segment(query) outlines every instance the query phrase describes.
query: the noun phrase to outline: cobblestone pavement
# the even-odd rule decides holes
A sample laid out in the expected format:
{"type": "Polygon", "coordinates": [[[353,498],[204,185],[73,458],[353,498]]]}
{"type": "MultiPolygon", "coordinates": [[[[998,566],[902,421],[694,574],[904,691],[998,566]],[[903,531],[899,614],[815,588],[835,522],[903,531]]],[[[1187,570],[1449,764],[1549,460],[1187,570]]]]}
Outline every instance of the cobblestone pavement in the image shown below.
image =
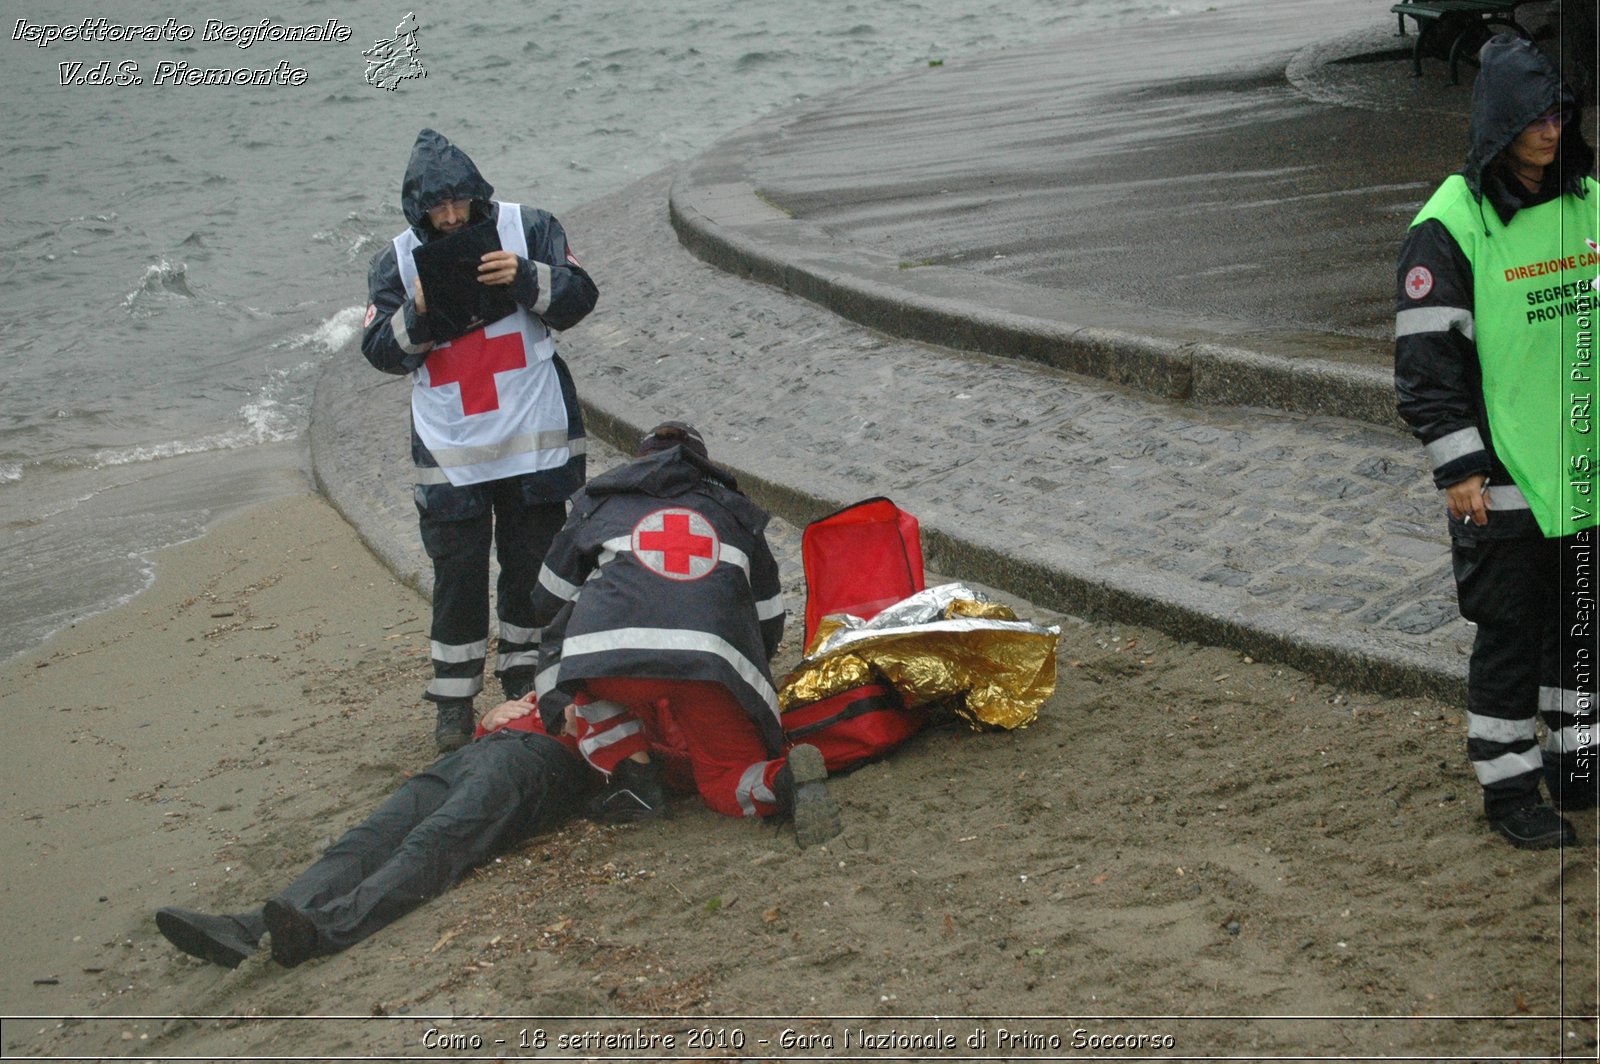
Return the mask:
{"type": "Polygon", "coordinates": [[[1455,613],[1442,516],[1418,447],[1400,431],[1351,420],[1172,404],[1032,364],[935,348],[873,333],[775,288],[731,277],[691,257],[677,244],[663,209],[668,180],[659,174],[562,219],[603,290],[600,309],[562,342],[585,399],[620,436],[667,417],[685,417],[704,429],[714,455],[737,469],[770,507],[802,521],[862,497],[885,494],[922,519],[932,568],[1011,590],[1049,608],[1152,624],[1197,641],[1218,642],[1368,687],[1441,693],[1460,684],[1470,629],[1455,613]]]}

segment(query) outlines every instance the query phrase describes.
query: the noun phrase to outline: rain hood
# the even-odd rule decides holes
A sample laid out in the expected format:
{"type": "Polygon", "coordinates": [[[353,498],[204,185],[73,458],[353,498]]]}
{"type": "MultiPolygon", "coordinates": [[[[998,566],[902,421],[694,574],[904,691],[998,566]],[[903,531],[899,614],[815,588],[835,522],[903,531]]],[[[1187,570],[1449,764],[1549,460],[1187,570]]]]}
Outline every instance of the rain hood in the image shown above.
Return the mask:
{"type": "Polygon", "coordinates": [[[1484,172],[1531,121],[1560,103],[1573,109],[1573,118],[1564,125],[1557,164],[1560,168],[1560,189],[1584,196],[1583,179],[1593,166],[1593,153],[1581,136],[1581,112],[1576,98],[1562,83],[1556,69],[1542,51],[1526,39],[1510,34],[1499,34],[1485,44],[1480,53],[1480,70],[1473,88],[1469,132],[1471,147],[1466,164],[1461,172],[1475,198],[1482,199],[1484,172]]]}
{"type": "Polygon", "coordinates": [[[483,177],[467,154],[431,128],[424,128],[419,132],[408,163],[402,187],[402,206],[408,222],[419,237],[425,240],[434,233],[426,221],[428,209],[449,200],[468,199],[481,206],[474,213],[475,218],[484,214],[493,194],[493,188],[483,177]]]}

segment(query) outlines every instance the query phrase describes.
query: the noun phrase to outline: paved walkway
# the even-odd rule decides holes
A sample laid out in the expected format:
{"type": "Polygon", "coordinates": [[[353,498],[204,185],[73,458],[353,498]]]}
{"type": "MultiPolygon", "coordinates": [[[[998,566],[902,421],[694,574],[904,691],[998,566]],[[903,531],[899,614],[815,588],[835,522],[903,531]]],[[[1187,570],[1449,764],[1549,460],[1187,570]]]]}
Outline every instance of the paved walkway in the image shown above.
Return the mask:
{"type": "Polygon", "coordinates": [[[673,219],[687,247],[726,269],[787,287],[859,323],[905,337],[1026,359],[1112,380],[1179,401],[1263,406],[1394,423],[1390,366],[1394,258],[1404,228],[1433,187],[1465,157],[1468,86],[1449,86],[1440,62],[1415,79],[1392,17],[1368,5],[1286,0],[1140,24],[1136,31],[1104,32],[1008,52],[845,91],[758,124],[685,166],[672,195],[673,219]]]}
{"type": "MultiPolygon", "coordinates": [[[[1155,625],[1181,636],[1300,666],[1326,680],[1391,691],[1460,695],[1470,628],[1456,616],[1440,508],[1418,448],[1388,416],[1387,343],[1374,336],[1218,316],[1152,284],[1116,311],[1123,317],[1087,328],[1069,315],[1100,298],[960,265],[902,269],[894,243],[926,228],[920,206],[899,231],[880,220],[918,197],[885,192],[867,229],[852,229],[845,206],[815,192],[816,217],[791,216],[770,205],[769,187],[795,188],[826,168],[867,190],[867,174],[918,169],[917,136],[895,137],[896,121],[861,121],[858,135],[882,147],[840,153],[796,131],[921,101],[925,129],[940,125],[918,83],[960,79],[975,94],[987,68],[1007,68],[992,94],[999,105],[1062,68],[1062,48],[1040,48],[861,88],[757,125],[673,175],[656,175],[562,218],[603,293],[599,310],[561,341],[596,432],[626,442],[663,417],[691,419],[764,505],[800,523],[861,497],[886,494],[922,519],[930,569],[1008,589],[1050,609],[1155,625]],[[1040,306],[1052,311],[1088,377],[991,340],[1040,306]],[[829,286],[846,288],[881,316],[943,314],[935,336],[988,354],[927,345],[918,329],[878,319],[902,335],[862,327],[840,316],[829,286]],[[687,252],[680,236],[699,253],[781,282],[788,288],[732,275],[687,252]],[[999,312],[987,286],[1005,286],[1016,301],[999,312]],[[1187,386],[1150,388],[1151,376],[1174,380],[1187,371],[1187,386]]],[[[407,383],[376,375],[352,349],[321,381],[311,438],[316,469],[327,493],[395,570],[427,583],[410,501],[405,442],[407,383]]],[[[1264,54],[1234,55],[1223,82],[1276,63],[1278,81],[1306,57],[1397,48],[1391,20],[1341,4],[1290,0],[1282,8],[1331,35],[1296,52],[1290,27],[1262,28],[1264,54]]],[[[1391,258],[1409,208],[1386,211],[1384,249],[1348,250],[1339,217],[1372,209],[1322,214],[1327,231],[1307,223],[1300,244],[1314,248],[1297,280],[1338,259],[1340,284],[1373,287],[1363,257],[1384,263],[1377,285],[1386,306],[1391,258]]],[[[1054,143],[1100,105],[1067,86],[1060,116],[1030,128],[1038,109],[1019,105],[1009,136],[1054,143]]],[[[1230,173],[1225,204],[1269,198],[1272,174],[1230,173]]],[[[1155,86],[1142,93],[1111,92],[1123,107],[1164,113],[1186,97],[1155,86]]],[[[1318,113],[1350,126],[1344,107],[1307,98],[1282,104],[1314,130],[1318,113]]],[[[1411,190],[1381,193],[1419,201],[1451,162],[1418,161],[1411,190]]],[[[1115,38],[1080,49],[1106,70],[1133,58],[1106,56],[1115,38]]],[[[1023,215],[1010,237],[1051,253],[1023,215]]],[[[1127,184],[1160,192],[1167,184],[1122,169],[1127,184]]],[[[1446,90],[1441,70],[1430,68],[1431,86],[1405,82],[1435,96],[1446,90]]],[[[1220,260],[1233,252],[1225,228],[1209,236],[1220,260]]],[[[985,124],[971,113],[949,128],[968,130],[985,124]]],[[[1282,305],[1318,302],[1296,288],[1282,305]]],[[[952,134],[943,151],[958,156],[964,139],[952,134]]],[[[1058,279],[1077,252],[1058,252],[1058,279]]],[[[1305,160],[1308,182],[1326,159],[1305,160]]],[[[978,181],[977,159],[959,165],[978,181]]]]}

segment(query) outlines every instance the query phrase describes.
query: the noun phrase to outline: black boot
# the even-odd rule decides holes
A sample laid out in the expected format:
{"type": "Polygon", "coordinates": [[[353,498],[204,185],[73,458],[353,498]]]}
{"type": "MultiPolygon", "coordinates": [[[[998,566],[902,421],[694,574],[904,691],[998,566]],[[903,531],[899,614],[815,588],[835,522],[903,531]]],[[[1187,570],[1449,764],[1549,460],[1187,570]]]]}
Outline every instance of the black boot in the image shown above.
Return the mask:
{"type": "Polygon", "coordinates": [[[477,721],[473,703],[471,699],[438,702],[435,737],[438,753],[449,753],[462,747],[472,740],[477,721]]]}
{"type": "Polygon", "coordinates": [[[1514,846],[1521,849],[1537,850],[1575,845],[1576,835],[1572,825],[1548,804],[1541,802],[1536,793],[1517,800],[1485,806],[1492,827],[1514,846]]]}
{"type": "Polygon", "coordinates": [[[537,672],[537,666],[518,666],[501,673],[497,673],[505,699],[509,701],[518,701],[534,689],[537,672]]]}
{"type": "Polygon", "coordinates": [[[251,924],[259,924],[260,914],[216,915],[173,907],[165,907],[158,910],[156,917],[158,929],[169,942],[185,953],[203,960],[230,968],[236,968],[255,951],[259,944],[260,934],[251,924]]]}
{"type": "Polygon", "coordinates": [[[665,817],[666,801],[659,766],[653,762],[642,763],[626,758],[613,770],[605,789],[589,803],[589,815],[608,823],[625,823],[665,817]]]}

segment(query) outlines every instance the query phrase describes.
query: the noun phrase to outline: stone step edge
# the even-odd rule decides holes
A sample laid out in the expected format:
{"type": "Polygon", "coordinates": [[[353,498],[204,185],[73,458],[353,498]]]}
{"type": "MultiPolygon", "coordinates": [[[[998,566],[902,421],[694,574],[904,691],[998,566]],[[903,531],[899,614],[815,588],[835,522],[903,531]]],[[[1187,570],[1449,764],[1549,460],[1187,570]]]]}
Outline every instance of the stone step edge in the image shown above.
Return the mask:
{"type": "MultiPolygon", "coordinates": [[[[1268,407],[1301,414],[1335,416],[1393,428],[1403,427],[1396,413],[1392,376],[1388,370],[1310,358],[1289,358],[1215,342],[1163,338],[1111,328],[1077,325],[993,309],[1004,297],[986,303],[917,291],[921,278],[908,275],[892,286],[870,276],[871,270],[848,254],[830,254],[826,269],[800,261],[780,244],[751,235],[755,226],[722,224],[708,213],[710,198],[724,204],[741,194],[737,185],[717,185],[714,197],[702,196],[690,167],[676,174],[668,198],[669,220],[682,246],[697,258],[728,273],[778,287],[860,325],[909,340],[1022,360],[1136,389],[1165,400],[1199,405],[1268,407]]],[[[1015,298],[1018,285],[944,267],[930,266],[903,272],[926,276],[958,274],[960,288],[1015,298]]],[[[779,212],[747,189],[732,211],[751,218],[765,217],[767,228],[779,212]]],[[[837,238],[823,236],[831,253],[840,250],[837,238]]]]}

